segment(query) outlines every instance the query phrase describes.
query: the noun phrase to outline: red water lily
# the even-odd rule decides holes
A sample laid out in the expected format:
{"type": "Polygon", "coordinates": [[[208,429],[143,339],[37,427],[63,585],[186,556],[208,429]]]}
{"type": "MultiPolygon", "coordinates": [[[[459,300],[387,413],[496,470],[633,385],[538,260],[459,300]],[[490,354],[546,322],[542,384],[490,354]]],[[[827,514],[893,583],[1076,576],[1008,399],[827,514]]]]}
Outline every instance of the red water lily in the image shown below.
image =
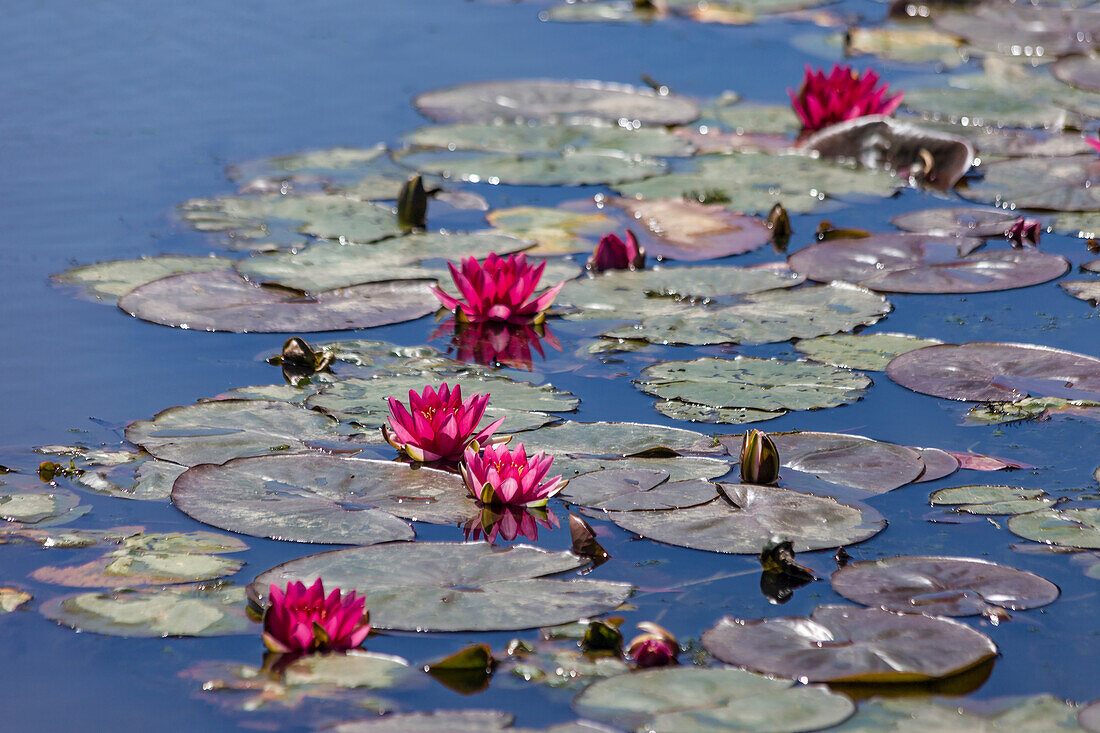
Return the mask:
{"type": "Polygon", "coordinates": [[[628,646],[627,651],[628,656],[632,658],[637,666],[644,668],[666,666],[677,664],[680,647],[675,637],[668,631],[653,622],[642,622],[637,625],[644,633],[632,639],[628,646]]]}
{"type": "Polygon", "coordinates": [[[484,505],[492,506],[505,505],[539,507],[544,506],[548,500],[563,489],[567,483],[560,475],[544,481],[554,459],[540,452],[528,458],[521,442],[513,451],[509,452],[505,446],[487,446],[481,454],[473,448],[466,449],[460,470],[470,494],[484,505]]]}
{"type": "Polygon", "coordinates": [[[827,76],[823,70],[814,70],[808,65],[802,85],[797,93],[788,89],[794,110],[802,122],[803,132],[814,132],[829,125],[864,116],[877,114],[890,115],[900,106],[904,94],[900,93],[887,98],[888,85],[877,86],[880,78],[874,71],[868,70],[860,74],[850,67],[836,64],[827,76]]]}
{"type": "Polygon", "coordinates": [[[321,578],[316,580],[308,589],[302,582],[290,582],[284,591],[275,585],[270,585],[270,604],[263,618],[263,641],[270,650],[277,653],[345,650],[360,646],[370,632],[369,616],[365,608],[365,600],[353,591],[344,596],[339,588],[333,589],[326,598],[321,578]]]}
{"type": "Polygon", "coordinates": [[[644,268],[646,255],[644,249],[640,247],[635,236],[631,230],[627,229],[625,242],[614,233],[608,233],[601,238],[587,264],[588,269],[594,272],[618,269],[628,269],[632,270],[644,268]]]}
{"type": "Polygon", "coordinates": [[[458,461],[468,447],[477,448],[488,442],[508,441],[506,437],[492,437],[503,422],[502,417],[480,430],[476,429],[483,417],[490,395],[473,394],[463,402],[460,385],[451,390],[444,382],[437,391],[430,385],[425,386],[422,394],[417,394],[414,389],[409,391],[409,408],[393,397],[387,398],[390,406],[389,424],[382,427],[383,436],[390,445],[404,452],[408,457],[420,462],[458,461]]]}
{"type": "Polygon", "coordinates": [[[513,255],[503,258],[491,252],[483,263],[472,257],[463,260],[461,270],[448,263],[451,273],[462,299],[454,298],[436,286],[432,289],[445,308],[456,312],[456,317],[471,322],[497,321],[517,324],[540,321],[565,282],[561,283],[534,297],[546,263],[531,266],[523,254],[513,255]]]}

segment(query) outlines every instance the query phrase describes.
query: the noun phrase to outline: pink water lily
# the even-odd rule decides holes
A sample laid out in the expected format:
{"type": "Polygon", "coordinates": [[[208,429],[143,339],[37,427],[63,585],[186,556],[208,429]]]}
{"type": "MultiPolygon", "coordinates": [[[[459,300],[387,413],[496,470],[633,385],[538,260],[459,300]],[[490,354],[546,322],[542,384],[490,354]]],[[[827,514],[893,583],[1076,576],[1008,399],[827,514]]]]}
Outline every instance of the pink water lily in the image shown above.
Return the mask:
{"type": "Polygon", "coordinates": [[[263,641],[271,651],[280,653],[345,650],[360,646],[370,632],[369,615],[365,608],[365,599],[352,592],[344,596],[338,587],[326,596],[321,578],[316,580],[308,589],[302,582],[290,582],[284,591],[275,585],[270,585],[270,604],[263,618],[263,641]]]}
{"type": "Polygon", "coordinates": [[[594,272],[618,269],[627,269],[632,270],[644,268],[646,256],[644,249],[640,247],[635,236],[631,230],[627,229],[625,242],[614,233],[608,233],[601,238],[587,264],[588,269],[594,272]]]}
{"type": "Polygon", "coordinates": [[[432,290],[446,308],[456,312],[456,317],[474,323],[489,321],[516,323],[540,322],[565,282],[561,283],[534,297],[546,263],[531,267],[523,254],[510,255],[505,259],[491,252],[483,263],[472,257],[463,260],[461,270],[448,263],[453,278],[462,298],[456,299],[436,286],[432,290]]]}
{"type": "Polygon", "coordinates": [[[1037,246],[1040,240],[1041,228],[1041,223],[1037,220],[1024,217],[1019,217],[1005,233],[1005,236],[1014,248],[1022,248],[1026,246],[1034,247],[1037,246]]]}
{"type": "Polygon", "coordinates": [[[1085,142],[1091,147],[1100,155],[1100,133],[1098,133],[1098,138],[1086,138],[1085,142]]]}
{"type": "Polygon", "coordinates": [[[545,506],[549,499],[562,490],[568,484],[560,475],[544,481],[554,458],[539,452],[529,458],[521,442],[513,451],[509,452],[505,446],[487,446],[481,454],[472,448],[466,450],[460,470],[470,494],[484,505],[492,506],[505,505],[537,507],[545,506]]]}
{"type": "Polygon", "coordinates": [[[652,622],[642,622],[637,625],[644,633],[632,639],[628,646],[627,651],[628,656],[632,658],[638,667],[646,668],[673,665],[677,664],[680,647],[675,637],[667,630],[652,622]]]}
{"type": "Polygon", "coordinates": [[[390,414],[387,425],[382,426],[383,436],[390,445],[404,452],[408,457],[420,462],[458,461],[468,447],[478,448],[486,443],[508,441],[508,437],[494,437],[495,431],[503,424],[504,418],[498,419],[481,430],[477,429],[489,400],[489,395],[474,394],[463,401],[460,386],[456,385],[452,391],[444,382],[437,392],[431,385],[425,386],[422,395],[410,389],[408,409],[395,398],[389,397],[390,414]]]}
{"type": "Polygon", "coordinates": [[[804,80],[798,92],[788,89],[794,110],[802,122],[803,132],[813,132],[835,123],[875,114],[890,115],[900,106],[904,92],[887,98],[888,85],[877,86],[880,78],[872,69],[859,74],[850,67],[836,64],[827,76],[823,70],[815,70],[807,65],[804,80]]]}

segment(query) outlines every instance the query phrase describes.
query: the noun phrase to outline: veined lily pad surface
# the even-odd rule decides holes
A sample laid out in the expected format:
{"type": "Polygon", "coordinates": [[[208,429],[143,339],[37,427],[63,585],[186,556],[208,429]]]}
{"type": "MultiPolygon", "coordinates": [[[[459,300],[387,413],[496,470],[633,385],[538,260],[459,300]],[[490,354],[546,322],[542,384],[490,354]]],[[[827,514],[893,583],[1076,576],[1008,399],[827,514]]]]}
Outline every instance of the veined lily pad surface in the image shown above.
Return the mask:
{"type": "Polygon", "coordinates": [[[830,579],[834,590],[849,600],[871,607],[881,607],[897,612],[949,616],[986,615],[1004,609],[1015,611],[1039,607],[1053,602],[1059,595],[1059,587],[1037,575],[987,561],[970,558],[938,557],[897,557],[849,564],[835,572],[830,579]]]}
{"type": "Polygon", "coordinates": [[[889,362],[898,355],[926,346],[935,345],[939,341],[902,334],[874,333],[872,334],[840,334],[800,340],[795,343],[795,349],[811,360],[844,368],[866,371],[884,371],[889,362]]]}
{"type": "Polygon", "coordinates": [[[346,591],[355,590],[367,599],[372,625],[386,630],[432,631],[516,630],[563,623],[613,610],[628,598],[633,588],[628,584],[599,580],[546,577],[581,569],[587,562],[571,552],[551,552],[524,545],[501,549],[482,543],[465,544],[420,542],[409,545],[401,543],[334,551],[291,561],[258,576],[251,589],[256,597],[265,597],[270,584],[284,585],[291,580],[311,581],[319,576],[346,591]]]}
{"type": "Polygon", "coordinates": [[[998,650],[989,637],[959,622],[918,614],[901,614],[881,609],[837,605],[817,607],[809,618],[792,617],[747,621],[726,617],[704,633],[702,640],[707,649],[722,661],[764,673],[814,682],[849,682],[909,683],[940,679],[969,669],[995,657],[998,650]]]}
{"type": "Polygon", "coordinates": [[[1009,530],[1019,536],[1045,544],[1082,549],[1100,549],[1100,508],[1068,508],[1066,509],[1046,509],[1013,516],[1008,523],[1009,530]]]}
{"type": "Polygon", "coordinates": [[[990,485],[971,485],[941,489],[931,494],[930,501],[933,506],[952,506],[958,512],[980,515],[1008,515],[1023,514],[1048,508],[1055,500],[1038,489],[1026,489],[1017,487],[990,485]]]}
{"type": "Polygon", "coordinates": [[[992,705],[983,701],[961,701],[956,698],[936,698],[918,697],[880,698],[861,704],[857,714],[834,730],[840,733],[879,733],[886,731],[936,730],[942,733],[969,733],[973,731],[1011,730],[1032,733],[1081,730],[1077,723],[1077,707],[1073,704],[1049,694],[992,701],[992,705]]]}
{"type": "Polygon", "coordinates": [[[142,258],[135,260],[118,260],[73,268],[54,276],[55,281],[81,287],[90,296],[103,301],[112,302],[139,286],[166,276],[183,273],[232,269],[233,261],[226,258],[212,257],[161,256],[142,258]]]}

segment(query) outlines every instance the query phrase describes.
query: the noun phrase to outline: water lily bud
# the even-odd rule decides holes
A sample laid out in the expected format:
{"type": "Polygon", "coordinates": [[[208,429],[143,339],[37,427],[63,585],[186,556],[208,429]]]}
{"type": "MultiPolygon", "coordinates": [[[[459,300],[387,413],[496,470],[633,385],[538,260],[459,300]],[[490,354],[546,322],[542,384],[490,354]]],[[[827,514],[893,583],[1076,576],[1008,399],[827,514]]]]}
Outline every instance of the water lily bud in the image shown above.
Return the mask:
{"type": "Polygon", "coordinates": [[[1035,247],[1038,245],[1041,231],[1041,225],[1038,220],[1019,217],[1005,233],[1005,236],[1014,248],[1022,248],[1026,246],[1035,247]]]}
{"type": "Polygon", "coordinates": [[[774,443],[766,433],[755,429],[744,434],[740,456],[740,474],[742,482],[751,484],[770,485],[777,483],[779,476],[780,461],[778,452],[774,443]]]}
{"type": "Polygon", "coordinates": [[[636,238],[632,231],[627,229],[625,242],[614,233],[608,233],[601,238],[587,264],[587,268],[593,272],[601,272],[609,270],[624,269],[634,270],[645,268],[645,250],[639,246],[636,238]]]}
{"type": "Polygon", "coordinates": [[[422,177],[418,174],[409,178],[402,187],[397,197],[397,215],[398,225],[404,229],[425,228],[426,224],[427,200],[427,193],[424,187],[422,177]]]}
{"type": "Polygon", "coordinates": [[[765,223],[768,228],[771,232],[771,237],[773,242],[781,247],[786,246],[790,239],[792,230],[788,214],[784,207],[780,203],[776,203],[771,210],[766,218],[765,223]]]}
{"type": "Polygon", "coordinates": [[[680,647],[678,641],[670,632],[656,624],[649,622],[638,623],[638,628],[646,632],[632,639],[627,650],[628,656],[632,658],[638,667],[645,668],[667,666],[677,664],[680,647]]]}
{"type": "Polygon", "coordinates": [[[613,618],[607,621],[593,620],[589,622],[581,643],[582,650],[586,652],[612,652],[617,655],[622,651],[623,638],[618,626],[622,619],[617,619],[618,623],[613,618]]]}

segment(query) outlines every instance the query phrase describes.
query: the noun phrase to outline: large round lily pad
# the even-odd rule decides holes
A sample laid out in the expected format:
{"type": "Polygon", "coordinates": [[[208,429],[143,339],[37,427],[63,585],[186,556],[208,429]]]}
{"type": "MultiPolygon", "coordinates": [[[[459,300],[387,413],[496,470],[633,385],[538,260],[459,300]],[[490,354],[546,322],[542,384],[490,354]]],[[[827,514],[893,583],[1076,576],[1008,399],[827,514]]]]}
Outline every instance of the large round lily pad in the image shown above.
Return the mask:
{"type": "MultiPolygon", "coordinates": [[[[671,481],[685,481],[695,479],[704,479],[708,480],[723,477],[728,473],[733,465],[730,461],[712,457],[700,456],[663,456],[659,454],[652,457],[629,457],[623,458],[582,455],[559,455],[555,457],[552,472],[571,480],[576,476],[597,472],[624,469],[636,469],[648,472],[658,472],[669,475],[671,481]]],[[[534,450],[537,444],[533,442],[527,447],[534,450]]]]}
{"type": "Polygon", "coordinates": [[[515,630],[561,624],[613,610],[629,596],[633,588],[628,584],[597,580],[559,579],[546,577],[584,567],[586,560],[569,552],[551,552],[523,545],[502,549],[483,543],[400,543],[333,551],[288,562],[258,576],[251,589],[258,598],[266,595],[269,584],[283,585],[294,580],[309,581],[322,576],[326,583],[362,594],[371,613],[371,624],[378,628],[414,631],[478,631],[515,630]]]}
{"type": "Polygon", "coordinates": [[[635,384],[642,391],[663,398],[722,408],[747,408],[770,411],[815,409],[840,405],[858,400],[871,382],[863,375],[834,367],[807,362],[741,357],[730,359],[706,357],[690,361],[669,361],[646,367],[635,384]]]}
{"type": "Polygon", "coordinates": [[[310,442],[339,439],[333,429],[337,424],[335,420],[318,412],[292,404],[262,400],[219,400],[169,408],[159,413],[152,420],[132,422],[126,429],[126,438],[157,458],[188,466],[204,463],[222,463],[232,458],[282,451],[299,451],[307,448],[310,442]]]}
{"type": "Polygon", "coordinates": [[[852,563],[834,572],[830,579],[834,590],[847,599],[861,604],[906,613],[922,613],[928,615],[959,616],[986,615],[1001,609],[1016,611],[1044,606],[1054,601],[1059,595],[1058,587],[1040,576],[1013,568],[973,558],[937,557],[897,557],[871,561],[852,563]]]}
{"type": "Polygon", "coordinates": [[[536,121],[604,120],[615,123],[623,119],[647,124],[664,125],[681,124],[692,120],[699,114],[694,104],[687,99],[673,95],[660,95],[652,91],[622,85],[591,81],[509,80],[476,83],[427,92],[417,97],[413,102],[421,113],[436,121],[490,122],[495,120],[536,121]]]}
{"type": "Polygon", "coordinates": [[[156,257],[144,257],[133,260],[117,260],[72,268],[53,276],[54,281],[81,287],[87,294],[99,300],[111,302],[139,286],[166,276],[183,273],[232,269],[233,261],[225,258],[215,257],[196,257],[164,255],[156,257]]]}
{"type": "Polygon", "coordinates": [[[271,333],[312,332],[366,328],[414,320],[434,311],[438,304],[430,289],[431,280],[392,280],[321,292],[309,297],[299,291],[256,285],[231,272],[213,271],[170,276],[141,286],[119,299],[119,307],[131,315],[158,324],[192,330],[271,333]]]}
{"type": "Polygon", "coordinates": [[[365,545],[395,540],[413,539],[414,533],[400,518],[444,524],[459,524],[477,516],[479,511],[457,475],[438,470],[399,463],[361,459],[315,453],[238,458],[221,466],[199,465],[186,472],[176,481],[172,497],[175,505],[194,519],[231,531],[289,541],[365,545]]]}
{"type": "Polygon", "coordinates": [[[746,621],[725,617],[701,636],[705,647],[722,661],[764,673],[814,682],[905,683],[935,680],[970,669],[996,656],[997,648],[987,636],[957,621],[916,614],[900,614],[885,610],[835,605],[817,607],[809,618],[791,617],[746,621]]]}
{"type": "Polygon", "coordinates": [[[567,421],[562,423],[527,432],[522,438],[527,445],[534,449],[554,455],[593,455],[621,457],[633,456],[644,457],[670,457],[684,453],[715,453],[714,440],[709,436],[693,431],[657,425],[625,422],[589,422],[567,421]]]}
{"type": "Polygon", "coordinates": [[[1049,509],[1021,514],[1011,517],[1008,522],[1008,529],[1018,536],[1041,543],[1063,547],[1086,549],[1100,549],[1100,508],[1072,508],[1068,509],[1049,509]]]}
{"type": "Polygon", "coordinates": [[[884,371],[889,362],[898,355],[920,348],[941,343],[937,340],[920,338],[905,334],[875,333],[865,334],[838,334],[800,340],[793,347],[810,360],[845,368],[866,371],[884,371]]]}
{"type": "Polygon", "coordinates": [[[87,511],[87,507],[79,507],[80,499],[75,493],[61,488],[45,487],[39,491],[22,491],[0,487],[0,520],[21,525],[33,525],[46,526],[63,523],[69,519],[75,519],[87,511]]]}
{"type": "Polygon", "coordinates": [[[926,347],[903,354],[891,361],[887,368],[887,374],[893,381],[917,392],[954,400],[993,402],[1010,402],[1029,396],[1039,397],[1046,396],[1074,399],[1096,399],[1100,394],[1100,360],[1086,355],[1034,345],[990,342],[972,342],[960,345],[946,344],[926,347]]]}
{"type": "Polygon", "coordinates": [[[973,293],[1025,287],[1048,281],[1064,274],[1070,265],[1063,258],[1032,249],[1005,249],[973,252],[978,240],[915,234],[879,234],[864,238],[828,240],[808,247],[789,257],[790,267],[816,281],[848,280],[882,292],[930,293],[973,293]]]}
{"type": "Polygon", "coordinates": [[[1016,159],[993,162],[982,166],[984,177],[959,191],[966,199],[1008,207],[1062,211],[1100,211],[1100,188],[1094,182],[1100,178],[1100,157],[1094,154],[1057,158],[1016,159]]]}
{"type": "Polygon", "coordinates": [[[254,624],[245,617],[246,601],[244,587],[218,584],[205,584],[143,590],[125,589],[100,593],[87,593],[55,599],[44,604],[40,610],[47,618],[80,631],[127,637],[216,636],[248,633],[254,624]]]}
{"type": "Polygon", "coordinates": [[[709,481],[698,479],[671,481],[668,472],[639,468],[624,468],[593,471],[573,479],[559,496],[565,501],[591,509],[611,511],[664,510],[696,506],[710,502],[718,497],[716,486],[709,481]]]}
{"type": "Polygon", "coordinates": [[[417,170],[473,183],[543,186],[614,184],[637,181],[662,172],[666,164],[656,159],[611,152],[568,151],[560,154],[536,155],[515,155],[484,153],[449,153],[435,152],[409,153],[400,157],[401,164],[417,170]]]}
{"type": "Polygon", "coordinates": [[[754,731],[773,733],[791,733],[828,728],[850,716],[855,707],[847,697],[833,693],[823,686],[805,686],[736,669],[685,667],[654,669],[616,676],[590,685],[573,701],[574,709],[583,717],[608,722],[627,729],[669,733],[688,731],[703,733],[754,731]]]}
{"type": "Polygon", "coordinates": [[[744,484],[720,484],[724,497],[703,505],[667,511],[609,511],[607,517],[624,529],[667,544],[729,554],[757,554],[774,537],[779,536],[792,541],[796,552],[838,547],[863,541],[882,530],[887,524],[874,509],[840,503],[834,499],[775,487],[744,484]]]}

